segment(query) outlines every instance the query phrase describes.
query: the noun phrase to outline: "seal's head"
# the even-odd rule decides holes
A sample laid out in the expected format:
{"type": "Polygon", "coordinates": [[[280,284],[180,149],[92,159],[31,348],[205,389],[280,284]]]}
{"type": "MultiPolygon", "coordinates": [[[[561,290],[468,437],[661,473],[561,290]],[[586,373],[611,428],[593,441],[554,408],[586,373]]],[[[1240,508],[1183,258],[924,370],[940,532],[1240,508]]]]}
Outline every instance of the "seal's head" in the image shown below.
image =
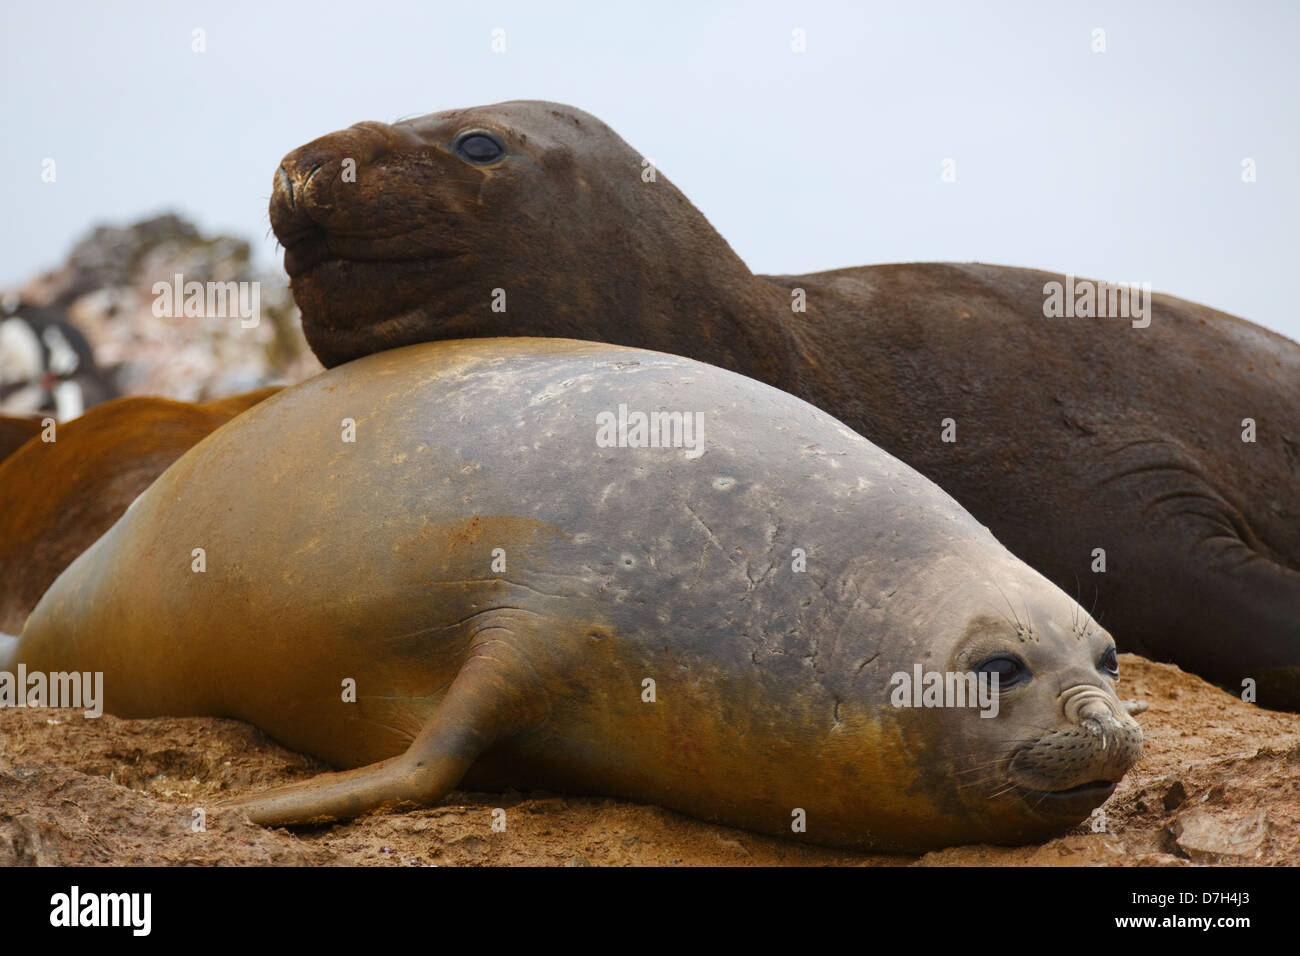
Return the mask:
{"type": "Polygon", "coordinates": [[[908,739],[925,752],[920,764],[932,777],[924,789],[943,809],[943,818],[974,824],[961,838],[1013,844],[1043,839],[1085,819],[1112,794],[1117,783],[1142,754],[1142,731],[1116,693],[1119,665],[1114,640],[1078,604],[1031,569],[1013,560],[990,562],[987,570],[952,588],[966,597],[960,617],[940,604],[930,624],[956,638],[915,644],[912,669],[905,659],[894,659],[895,673],[910,671],[906,696],[891,685],[893,710],[908,739]],[[959,700],[961,682],[966,684],[965,704],[959,700]],[[939,656],[928,651],[945,648],[939,656]]]}
{"type": "Polygon", "coordinates": [[[393,124],[366,122],[312,141],[287,155],[275,173],[270,215],[309,342],[321,361],[330,367],[377,351],[430,340],[504,335],[557,336],[637,345],[682,354],[698,352],[701,336],[717,342],[717,362],[769,381],[786,348],[746,316],[747,303],[763,288],[707,220],[659,172],[600,120],[575,108],[547,102],[519,101],[421,116],[393,124]]]}
{"type": "Polygon", "coordinates": [[[985,729],[966,721],[956,740],[992,734],[1003,746],[993,763],[982,768],[955,755],[963,773],[963,798],[989,801],[1012,812],[1028,811],[1030,829],[1039,821],[1050,831],[1085,818],[1112,794],[1118,781],[1142,754],[1142,732],[1115,690],[1119,667],[1114,639],[1080,610],[1067,621],[1061,613],[1028,623],[1028,616],[1011,629],[1003,617],[978,621],[953,664],[954,670],[998,677],[997,714],[985,729]]]}
{"type": "Polygon", "coordinates": [[[1087,819],[1109,796],[1142,752],[1142,731],[1116,692],[1118,661],[1113,639],[1077,602],[1009,553],[967,516],[959,517],[977,534],[927,534],[921,525],[855,561],[840,580],[835,617],[820,621],[819,664],[837,682],[826,686],[838,702],[837,721],[823,730],[821,747],[844,747],[829,763],[842,768],[842,778],[823,783],[840,794],[857,794],[854,806],[841,802],[837,825],[841,840],[861,832],[891,834],[880,846],[910,851],[966,843],[1022,844],[1049,838],[1087,819]],[[863,654],[862,636],[872,641],[863,654]],[[855,719],[858,708],[870,719],[855,719]]]}

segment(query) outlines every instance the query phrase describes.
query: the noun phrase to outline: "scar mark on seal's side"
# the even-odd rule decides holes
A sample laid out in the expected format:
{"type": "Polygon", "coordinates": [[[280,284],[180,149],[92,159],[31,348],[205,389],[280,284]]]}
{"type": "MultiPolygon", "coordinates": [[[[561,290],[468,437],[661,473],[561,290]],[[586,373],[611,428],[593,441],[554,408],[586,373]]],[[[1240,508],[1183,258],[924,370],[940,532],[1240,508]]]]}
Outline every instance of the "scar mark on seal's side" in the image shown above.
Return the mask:
{"type": "MultiPolygon", "coordinates": [[[[821,677],[822,673],[818,665],[818,659],[820,652],[820,641],[817,637],[810,633],[807,637],[809,653],[801,657],[812,669],[815,675],[821,677]]],[[[792,637],[799,633],[798,631],[792,631],[786,637],[792,637]]]]}
{"type": "Polygon", "coordinates": [[[709,541],[721,552],[728,562],[745,576],[748,583],[747,591],[753,591],[754,582],[746,567],[738,563],[731,555],[712,530],[688,503],[684,505],[686,511],[704,531],[709,541]]]}
{"type": "Polygon", "coordinates": [[[856,670],[856,673],[860,673],[868,666],[879,658],[879,652],[876,652],[865,659],[860,663],[856,670]]]}
{"type": "Polygon", "coordinates": [[[720,551],[731,560],[725,548],[709,526],[708,526],[689,504],[685,504],[685,509],[690,516],[694,519],[705,532],[710,541],[717,546],[720,551]]]}
{"type": "MultiPolygon", "coordinates": [[[[753,577],[747,564],[742,564],[736,561],[710,528],[687,502],[684,506],[686,511],[699,525],[704,531],[710,542],[716,546],[730,564],[743,574],[747,582],[746,593],[752,592],[770,572],[774,566],[769,567],[757,582],[753,577]]],[[[702,570],[703,560],[700,565],[702,570]]]]}
{"type": "Polygon", "coordinates": [[[491,578],[467,579],[447,579],[434,582],[435,586],[475,584],[484,584],[503,583],[529,591],[543,596],[563,599],[568,595],[546,592],[522,583],[501,577],[493,577],[491,578]]]}

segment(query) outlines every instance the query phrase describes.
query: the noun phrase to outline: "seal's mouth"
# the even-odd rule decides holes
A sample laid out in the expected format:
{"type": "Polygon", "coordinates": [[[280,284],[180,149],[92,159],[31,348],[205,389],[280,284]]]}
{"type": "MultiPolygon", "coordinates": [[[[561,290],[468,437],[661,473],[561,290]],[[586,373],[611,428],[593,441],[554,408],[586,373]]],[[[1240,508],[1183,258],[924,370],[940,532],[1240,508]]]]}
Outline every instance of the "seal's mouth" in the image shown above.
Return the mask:
{"type": "Polygon", "coordinates": [[[1061,790],[1037,791],[1029,791],[1060,797],[1070,797],[1078,795],[1093,795],[1103,792],[1108,796],[1115,790],[1116,783],[1112,781],[1098,780],[1061,790]]]}
{"type": "MultiPolygon", "coordinates": [[[[421,249],[404,253],[395,253],[382,247],[385,242],[330,234],[319,229],[298,234],[288,241],[281,240],[284,246],[284,268],[292,280],[309,280],[332,275],[341,278],[345,268],[358,268],[396,266],[418,262],[427,263],[456,258],[459,254],[451,251],[421,249]]],[[[400,237],[383,237],[390,240],[400,237]]]]}
{"type": "Polygon", "coordinates": [[[284,241],[284,269],[292,279],[300,279],[306,277],[315,269],[339,258],[333,256],[323,233],[313,232],[292,241],[284,241]]]}
{"type": "Polygon", "coordinates": [[[1017,795],[1035,812],[1049,816],[1086,816],[1114,793],[1118,781],[1095,780],[1076,786],[1059,790],[1037,790],[1021,786],[1016,788],[1017,795]]]}

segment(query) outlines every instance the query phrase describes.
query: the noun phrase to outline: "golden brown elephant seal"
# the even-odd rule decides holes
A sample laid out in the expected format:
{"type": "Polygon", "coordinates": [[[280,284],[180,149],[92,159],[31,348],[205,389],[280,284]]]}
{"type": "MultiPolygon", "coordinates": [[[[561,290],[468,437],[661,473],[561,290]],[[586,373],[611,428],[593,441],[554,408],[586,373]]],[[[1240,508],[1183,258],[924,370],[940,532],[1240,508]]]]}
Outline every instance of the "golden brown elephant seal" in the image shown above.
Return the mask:
{"type": "Polygon", "coordinates": [[[1115,696],[1115,645],[1070,597],[1012,555],[938,487],[811,405],[752,380],[675,356],[561,339],[444,342],[380,353],[325,373],[261,403],[186,453],[48,590],[0,667],[104,672],[105,709],[120,715],[227,715],[255,723],[284,744],[354,770],[240,800],[236,806],[263,824],[299,823],[352,816],[380,806],[434,803],[455,786],[541,788],[648,800],[713,821],[828,844],[913,850],[971,841],[1010,843],[1040,839],[1074,825],[1105,799],[1141,750],[1141,732],[1115,696]]]}
{"type": "Polygon", "coordinates": [[[41,595],[74,558],[106,531],[142,491],[178,457],[216,428],[279,389],[272,387],[201,403],[189,403],[154,397],[134,396],[115,399],[95,406],[77,419],[46,429],[53,440],[42,441],[40,419],[32,421],[30,439],[0,464],[0,565],[0,632],[17,633],[41,595]]]}
{"type": "Polygon", "coordinates": [[[1032,270],[973,264],[925,263],[841,269],[811,275],[755,276],[694,206],[600,119],[561,104],[522,101],[436,113],[393,124],[363,123],[290,152],[276,173],[270,211],[308,339],[327,367],[384,348],[443,338],[497,335],[561,336],[658,349],[723,366],[792,392],[827,411],[941,485],[1015,553],[1094,609],[1124,648],[1176,663],[1240,693],[1245,679],[1257,681],[1259,704],[1300,710],[1300,345],[1221,311],[1147,291],[1144,317],[1083,318],[1087,312],[1144,309],[1099,284],[1032,270]]]}
{"type": "Polygon", "coordinates": [[[43,418],[36,416],[2,416],[0,420],[0,463],[16,452],[32,438],[38,435],[42,428],[43,418]]]}

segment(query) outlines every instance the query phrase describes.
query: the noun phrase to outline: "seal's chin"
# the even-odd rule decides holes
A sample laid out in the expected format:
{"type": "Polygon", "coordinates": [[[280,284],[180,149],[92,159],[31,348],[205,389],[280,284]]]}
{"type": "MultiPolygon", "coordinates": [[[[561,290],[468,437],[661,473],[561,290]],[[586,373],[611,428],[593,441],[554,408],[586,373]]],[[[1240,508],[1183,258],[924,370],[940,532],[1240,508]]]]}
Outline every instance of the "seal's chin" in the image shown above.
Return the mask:
{"type": "MultiPolygon", "coordinates": [[[[422,255],[418,257],[370,256],[363,252],[347,254],[313,243],[296,245],[285,249],[285,268],[290,276],[290,288],[301,311],[304,328],[334,331],[370,329],[398,316],[420,311],[431,300],[436,301],[436,292],[445,277],[438,268],[457,256],[422,255]]],[[[361,354],[393,347],[395,342],[371,341],[361,354]]],[[[427,341],[433,336],[427,333],[413,341],[427,341]]]]}
{"type": "Polygon", "coordinates": [[[1118,781],[1094,780],[1070,788],[1058,790],[1038,790],[1021,786],[1012,791],[1036,815],[1058,819],[1069,819],[1078,820],[1086,818],[1093,809],[1105,802],[1114,792],[1118,781]]]}
{"type": "Polygon", "coordinates": [[[428,340],[410,314],[404,313],[388,316],[367,315],[364,321],[337,322],[329,320],[322,322],[308,317],[316,314],[303,307],[302,327],[308,343],[322,364],[328,369],[377,352],[399,348],[428,340]]]}

